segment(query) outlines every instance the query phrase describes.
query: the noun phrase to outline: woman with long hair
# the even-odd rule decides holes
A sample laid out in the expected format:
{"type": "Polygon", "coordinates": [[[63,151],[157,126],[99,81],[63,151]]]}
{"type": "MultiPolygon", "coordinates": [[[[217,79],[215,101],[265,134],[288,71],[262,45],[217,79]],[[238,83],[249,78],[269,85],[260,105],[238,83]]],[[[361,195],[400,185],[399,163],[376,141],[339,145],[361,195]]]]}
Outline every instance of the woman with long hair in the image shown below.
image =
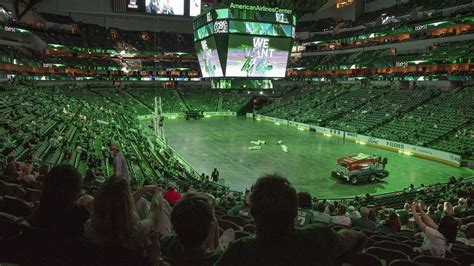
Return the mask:
{"type": "Polygon", "coordinates": [[[140,221],[130,189],[127,179],[116,177],[111,177],[102,184],[93,202],[91,218],[85,225],[85,235],[86,239],[95,244],[106,247],[121,247],[134,252],[140,252],[142,256],[151,260],[155,264],[159,258],[159,248],[155,246],[154,231],[157,225],[159,213],[162,205],[162,192],[155,186],[147,186],[148,192],[155,192],[151,202],[149,215],[145,219],[140,221]]]}
{"type": "Polygon", "coordinates": [[[447,201],[448,202],[444,202],[444,206],[443,213],[444,211],[443,215],[446,216],[452,216],[454,215],[454,211],[453,207],[451,203],[447,201]]]}
{"type": "Polygon", "coordinates": [[[56,236],[73,237],[83,237],[84,224],[89,217],[88,211],[84,208],[77,205],[76,202],[80,193],[82,185],[82,178],[77,169],[70,165],[57,165],[50,170],[45,177],[42,193],[39,205],[28,219],[28,222],[33,228],[46,230],[51,234],[56,236]]]}

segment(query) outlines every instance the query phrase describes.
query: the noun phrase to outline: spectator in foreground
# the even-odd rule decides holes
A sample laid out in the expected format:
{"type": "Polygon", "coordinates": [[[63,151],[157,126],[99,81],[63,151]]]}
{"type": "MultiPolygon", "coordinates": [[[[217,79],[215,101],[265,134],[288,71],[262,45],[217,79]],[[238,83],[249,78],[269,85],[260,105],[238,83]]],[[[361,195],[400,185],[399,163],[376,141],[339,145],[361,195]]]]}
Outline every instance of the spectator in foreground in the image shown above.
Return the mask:
{"type": "Polygon", "coordinates": [[[17,177],[17,181],[21,184],[29,185],[27,184],[29,184],[36,179],[37,176],[31,173],[33,168],[32,164],[23,164],[20,168],[20,170],[17,177]]]}
{"type": "Polygon", "coordinates": [[[319,222],[328,224],[331,223],[332,220],[330,215],[326,213],[325,212],[326,207],[324,203],[322,201],[318,203],[316,207],[316,211],[314,212],[313,213],[313,218],[314,222],[319,222]]]}
{"type": "Polygon", "coordinates": [[[471,223],[467,224],[464,231],[465,231],[465,237],[457,237],[456,240],[465,244],[465,245],[472,246],[474,245],[474,223],[471,223]]]}
{"type": "Polygon", "coordinates": [[[357,209],[353,206],[349,206],[346,215],[348,217],[352,220],[360,218],[361,216],[360,212],[356,210],[357,209]]]}
{"type": "Polygon", "coordinates": [[[215,217],[213,208],[209,202],[209,198],[202,194],[194,193],[188,193],[174,206],[171,215],[171,220],[173,227],[176,232],[176,236],[169,236],[161,238],[161,251],[163,256],[173,265],[199,265],[203,266],[208,265],[213,265],[220,257],[220,252],[207,251],[206,241],[210,237],[218,237],[218,225],[215,217]]]}
{"type": "Polygon", "coordinates": [[[36,179],[37,183],[38,182],[44,183],[45,178],[49,170],[49,166],[45,164],[43,165],[41,165],[38,170],[38,177],[36,179]]]}
{"type": "Polygon", "coordinates": [[[437,218],[435,214],[436,212],[436,207],[433,205],[428,205],[426,213],[435,221],[439,222],[439,218],[437,218]]]}
{"type": "Polygon", "coordinates": [[[342,204],[338,206],[337,215],[333,216],[332,217],[332,223],[335,224],[346,226],[351,226],[351,220],[350,218],[346,216],[346,207],[342,204]]]}
{"type": "Polygon", "coordinates": [[[82,187],[82,179],[80,174],[77,169],[69,165],[59,165],[52,168],[50,172],[46,175],[39,205],[28,219],[28,222],[33,228],[42,230],[48,233],[49,236],[55,236],[65,238],[79,238],[83,236],[84,224],[90,216],[86,208],[77,206],[76,202],[82,187]]]}
{"type": "Polygon", "coordinates": [[[418,204],[420,208],[422,208],[425,213],[427,211],[427,207],[426,203],[422,200],[418,200],[418,204]]]}
{"type": "Polygon", "coordinates": [[[237,204],[228,211],[228,215],[238,216],[242,216],[248,218],[250,218],[250,201],[248,196],[245,196],[244,201],[243,203],[239,203],[237,204]]]}
{"type": "Polygon", "coordinates": [[[369,212],[368,219],[374,222],[375,223],[377,223],[377,215],[375,210],[372,206],[370,209],[369,207],[369,212]]]}
{"type": "Polygon", "coordinates": [[[445,257],[447,251],[449,251],[453,243],[455,242],[457,233],[457,223],[452,216],[444,216],[441,220],[439,225],[435,223],[431,217],[429,217],[419,205],[414,202],[411,206],[411,210],[415,221],[418,225],[420,229],[424,234],[425,238],[419,251],[429,251],[433,257],[445,257]],[[418,216],[417,209],[420,214],[418,216]]]}
{"type": "Polygon", "coordinates": [[[93,202],[91,218],[84,226],[85,238],[89,241],[100,246],[107,247],[120,247],[136,253],[147,259],[153,264],[158,263],[159,257],[159,249],[157,237],[154,231],[158,222],[158,217],[162,203],[162,192],[157,187],[147,186],[151,191],[153,187],[154,193],[151,203],[149,215],[146,219],[140,221],[137,213],[128,182],[128,180],[118,177],[113,177],[106,180],[102,185],[93,202]]]}
{"type": "Polygon", "coordinates": [[[298,200],[298,208],[297,217],[295,221],[297,226],[305,226],[313,222],[313,214],[311,210],[312,203],[312,199],[310,194],[306,192],[301,192],[297,194],[298,200]]]}
{"type": "Polygon", "coordinates": [[[408,223],[410,211],[410,203],[406,202],[404,205],[403,209],[396,210],[396,212],[398,215],[401,222],[402,223],[408,223]]]}
{"type": "Polygon", "coordinates": [[[11,182],[15,181],[18,176],[18,170],[19,166],[14,156],[9,156],[7,159],[7,165],[5,169],[3,174],[8,177],[11,182]]]}
{"type": "Polygon", "coordinates": [[[449,202],[447,200],[444,204],[444,208],[443,211],[444,211],[443,215],[446,216],[453,216],[454,214],[454,210],[452,204],[449,202]]]}
{"type": "Polygon", "coordinates": [[[437,221],[438,221],[442,218],[444,211],[443,212],[444,208],[444,205],[440,203],[438,205],[437,203],[437,208],[435,212],[434,211],[434,216],[435,216],[437,221]]]}
{"type": "Polygon", "coordinates": [[[453,208],[453,212],[456,214],[458,214],[466,210],[467,203],[466,199],[462,198],[461,197],[458,201],[458,205],[454,206],[453,208]]]}
{"type": "Polygon", "coordinates": [[[340,230],[337,234],[328,227],[314,225],[296,230],[294,221],[297,215],[297,209],[298,205],[296,191],[286,179],[276,175],[268,175],[258,179],[252,190],[250,197],[251,214],[256,224],[256,236],[242,238],[230,244],[230,245],[216,265],[309,265],[335,265],[337,258],[345,252],[363,249],[367,241],[366,236],[362,233],[350,230],[340,230]]]}
{"type": "Polygon", "coordinates": [[[83,184],[83,185],[85,189],[89,189],[95,186],[99,186],[100,184],[97,180],[95,175],[92,169],[87,169],[84,177],[83,184]]]}
{"type": "Polygon", "coordinates": [[[394,212],[390,212],[388,218],[384,223],[383,227],[381,228],[385,229],[397,231],[400,231],[401,229],[401,224],[398,215],[394,212]]]}
{"type": "Polygon", "coordinates": [[[169,185],[169,189],[165,192],[164,197],[169,203],[172,206],[178,201],[181,199],[181,195],[176,189],[176,183],[174,182],[169,182],[168,187],[169,185]]]}
{"type": "MultiPolygon", "coordinates": [[[[156,185],[145,185],[132,193],[132,198],[133,198],[138,215],[141,220],[145,219],[149,216],[150,210],[150,203],[144,196],[151,191],[152,193],[156,189],[156,185]]],[[[158,221],[157,225],[155,229],[156,232],[160,233],[161,237],[162,236],[172,235],[172,227],[170,219],[172,207],[170,205],[166,200],[163,200],[161,206],[160,211],[158,217],[158,221]]]]}
{"type": "Polygon", "coordinates": [[[361,217],[352,221],[352,226],[362,229],[370,231],[376,231],[377,227],[376,228],[376,223],[368,219],[369,214],[369,210],[367,207],[363,207],[360,209],[361,217]]]}

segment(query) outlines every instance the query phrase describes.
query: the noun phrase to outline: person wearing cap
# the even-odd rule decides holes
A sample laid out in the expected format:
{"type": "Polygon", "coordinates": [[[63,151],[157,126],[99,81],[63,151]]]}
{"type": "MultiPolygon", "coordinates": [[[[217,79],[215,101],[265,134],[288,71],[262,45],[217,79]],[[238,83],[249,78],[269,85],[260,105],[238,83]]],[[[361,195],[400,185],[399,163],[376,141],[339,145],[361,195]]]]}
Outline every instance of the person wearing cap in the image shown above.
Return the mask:
{"type": "Polygon", "coordinates": [[[110,151],[113,157],[113,161],[114,175],[116,177],[122,177],[130,181],[130,177],[126,160],[122,153],[121,153],[117,144],[111,144],[110,147],[110,151]]]}
{"type": "Polygon", "coordinates": [[[15,181],[19,174],[19,172],[18,170],[20,165],[17,162],[15,157],[13,156],[9,156],[7,159],[7,165],[5,169],[3,174],[10,179],[7,181],[13,182],[15,181]]]}
{"type": "Polygon", "coordinates": [[[176,189],[176,183],[174,182],[169,182],[168,187],[169,185],[169,190],[165,192],[164,197],[170,204],[172,206],[174,206],[175,203],[181,199],[181,195],[176,189]]]}

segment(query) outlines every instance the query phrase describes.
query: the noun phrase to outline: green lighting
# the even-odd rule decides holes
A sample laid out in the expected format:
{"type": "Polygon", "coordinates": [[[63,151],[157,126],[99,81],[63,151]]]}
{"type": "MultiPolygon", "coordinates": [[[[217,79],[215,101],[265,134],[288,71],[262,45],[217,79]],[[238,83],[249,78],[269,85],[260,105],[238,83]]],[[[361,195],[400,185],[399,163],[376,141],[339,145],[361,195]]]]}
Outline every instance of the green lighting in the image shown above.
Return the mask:
{"type": "Polygon", "coordinates": [[[398,151],[398,152],[405,155],[411,156],[414,154],[412,152],[401,150],[398,151]]]}
{"type": "Polygon", "coordinates": [[[415,61],[410,61],[411,63],[418,64],[428,62],[427,60],[413,60],[415,61]]]}
{"type": "Polygon", "coordinates": [[[441,22],[436,22],[428,24],[430,26],[436,27],[437,26],[447,23],[447,21],[439,21],[441,22]]]}
{"type": "Polygon", "coordinates": [[[229,18],[229,9],[216,9],[217,19],[225,19],[229,18]]]}
{"type": "Polygon", "coordinates": [[[17,30],[21,33],[32,33],[30,31],[18,28],[15,29],[17,30]]]}

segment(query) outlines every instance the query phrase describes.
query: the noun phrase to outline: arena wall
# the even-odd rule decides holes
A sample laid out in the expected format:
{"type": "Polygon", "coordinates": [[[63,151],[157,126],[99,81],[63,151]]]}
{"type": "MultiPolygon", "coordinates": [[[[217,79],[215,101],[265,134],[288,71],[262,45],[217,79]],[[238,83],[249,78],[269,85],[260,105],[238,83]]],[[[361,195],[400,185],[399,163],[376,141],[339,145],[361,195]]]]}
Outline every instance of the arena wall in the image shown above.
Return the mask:
{"type": "Polygon", "coordinates": [[[474,34],[464,34],[462,35],[445,37],[432,39],[416,40],[407,42],[399,43],[394,43],[378,45],[361,48],[347,49],[330,51],[314,52],[307,52],[302,56],[312,56],[332,54],[338,54],[353,53],[363,51],[368,51],[384,49],[395,48],[398,54],[406,54],[418,52],[426,50],[434,44],[439,43],[444,43],[457,42],[471,40],[474,38],[474,34]]]}
{"type": "Polygon", "coordinates": [[[96,24],[108,28],[119,28],[124,30],[139,31],[162,31],[184,33],[192,33],[192,18],[181,16],[156,16],[144,14],[126,13],[118,13],[112,11],[112,1],[99,0],[43,0],[34,7],[37,11],[42,12],[70,16],[76,21],[92,24],[96,24]]]}
{"type": "Polygon", "coordinates": [[[384,8],[388,8],[398,4],[410,2],[407,0],[370,0],[372,1],[364,0],[366,1],[365,6],[365,12],[371,12],[379,10],[384,8]]]}
{"type": "MultiPolygon", "coordinates": [[[[301,21],[316,20],[327,18],[341,19],[346,20],[356,20],[356,6],[355,4],[348,7],[337,9],[336,6],[336,0],[329,0],[326,4],[321,7],[315,14],[311,14],[305,15],[301,18],[301,21]]],[[[363,2],[361,1],[355,1],[358,2],[363,2]]]]}

